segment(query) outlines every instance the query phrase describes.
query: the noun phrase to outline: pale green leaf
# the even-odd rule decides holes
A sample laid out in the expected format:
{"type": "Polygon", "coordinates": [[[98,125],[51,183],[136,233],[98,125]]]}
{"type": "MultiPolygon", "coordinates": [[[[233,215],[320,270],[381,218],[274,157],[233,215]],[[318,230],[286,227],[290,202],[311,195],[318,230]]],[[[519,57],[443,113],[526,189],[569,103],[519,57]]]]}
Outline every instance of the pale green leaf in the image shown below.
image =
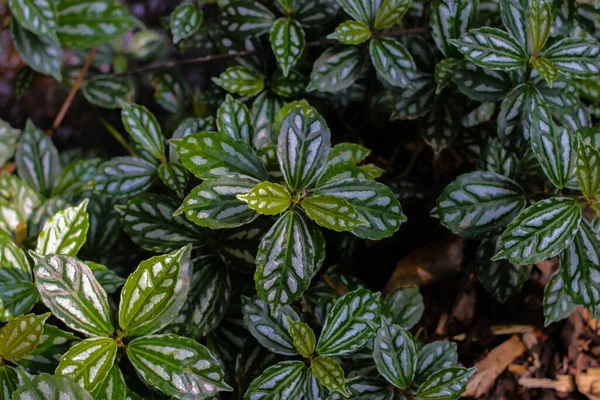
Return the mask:
{"type": "Polygon", "coordinates": [[[247,203],[250,208],[261,214],[270,215],[280,214],[289,208],[292,203],[292,199],[290,194],[286,188],[282,185],[266,181],[260,183],[252,188],[247,194],[243,194],[237,195],[237,198],[247,203]]]}
{"type": "Polygon", "coordinates": [[[558,71],[555,65],[550,61],[547,58],[542,57],[533,59],[532,64],[533,66],[546,81],[551,89],[552,88],[552,84],[558,77],[558,71]]]}
{"type": "Polygon", "coordinates": [[[85,98],[91,103],[100,107],[111,109],[119,108],[122,104],[131,102],[134,94],[134,88],[132,80],[126,77],[98,75],[86,81],[82,88],[82,92],[85,98]]]}
{"type": "Polygon", "coordinates": [[[550,35],[552,26],[552,17],[551,6],[544,0],[533,0],[530,5],[529,20],[529,32],[532,50],[532,55],[537,56],[544,47],[550,35]]]}
{"type": "Polygon", "coordinates": [[[203,20],[203,13],[201,8],[195,3],[181,3],[174,9],[169,18],[169,25],[173,38],[173,43],[176,44],[194,34],[199,28],[203,20]]]}
{"type": "Polygon", "coordinates": [[[145,191],[149,188],[156,176],[157,170],[155,165],[141,158],[128,156],[114,157],[99,166],[95,179],[95,185],[94,190],[98,193],[117,198],[129,198],[145,191]]]}
{"type": "Polygon", "coordinates": [[[271,46],[276,60],[282,71],[284,76],[288,76],[290,70],[299,60],[305,45],[305,35],[304,30],[299,22],[293,19],[279,18],[271,25],[270,38],[271,46]]]}
{"type": "Polygon", "coordinates": [[[414,340],[410,333],[398,325],[392,324],[382,321],[374,341],[373,350],[373,358],[379,372],[388,382],[401,389],[405,389],[409,387],[414,379],[417,363],[417,352],[414,340]]]}
{"type": "Polygon", "coordinates": [[[13,393],[13,399],[26,400],[62,400],[66,399],[89,400],[94,400],[91,394],[72,380],[70,378],[55,376],[44,373],[38,375],[25,385],[20,385],[18,389],[13,393]]]}
{"type": "Polygon", "coordinates": [[[40,73],[51,76],[58,81],[62,80],[61,70],[63,58],[63,53],[60,44],[57,39],[49,35],[44,35],[38,36],[23,28],[17,23],[11,23],[11,39],[17,51],[25,63],[34,70],[40,73]]]}
{"type": "Polygon", "coordinates": [[[455,366],[458,361],[457,345],[455,343],[447,341],[435,341],[424,346],[418,351],[418,355],[414,382],[419,385],[420,385],[427,380],[428,377],[439,370],[455,366]]]}
{"type": "Polygon", "coordinates": [[[68,351],[72,344],[78,340],[76,336],[69,332],[63,331],[52,325],[45,324],[40,340],[33,352],[19,361],[18,364],[25,368],[30,373],[37,374],[43,372],[50,373],[54,373],[60,359],[63,354],[68,351]]]}
{"type": "Polygon", "coordinates": [[[244,96],[254,96],[261,92],[264,88],[264,78],[261,73],[243,66],[235,66],[227,69],[227,70],[220,74],[218,78],[212,78],[213,82],[229,92],[244,96]]]}
{"type": "Polygon", "coordinates": [[[142,146],[142,148],[150,153],[158,159],[164,159],[165,143],[160,126],[156,118],[146,107],[135,104],[123,104],[121,115],[123,124],[133,140],[142,146]]]}
{"type": "Polygon", "coordinates": [[[575,173],[580,188],[585,196],[590,197],[595,195],[600,189],[600,151],[596,148],[584,142],[580,134],[578,142],[578,147],[576,155],[576,168],[575,173]]]}
{"type": "Polygon", "coordinates": [[[311,371],[319,382],[328,389],[341,393],[344,397],[348,397],[349,393],[346,387],[346,382],[343,369],[336,361],[329,357],[325,356],[318,356],[311,360],[311,371]]]}
{"type": "Polygon", "coordinates": [[[371,31],[369,26],[364,24],[360,22],[350,20],[342,23],[338,25],[333,33],[327,36],[328,38],[332,39],[336,39],[342,43],[347,44],[353,45],[357,45],[366,41],[371,38],[371,31]]]}
{"type": "Polygon", "coordinates": [[[266,7],[260,3],[248,0],[240,0],[228,4],[221,8],[221,24],[224,28],[224,32],[243,38],[261,35],[268,32],[275,19],[275,15],[266,7]]]}
{"type": "Polygon", "coordinates": [[[475,29],[463,34],[459,40],[454,39],[450,41],[468,60],[481,67],[497,70],[510,70],[524,66],[527,61],[527,56],[525,51],[515,38],[505,32],[495,28],[485,27],[483,28],[475,29]]]}
{"type": "Polygon", "coordinates": [[[19,316],[11,320],[4,326],[0,332],[0,356],[7,360],[15,362],[20,360],[31,354],[40,341],[44,330],[44,322],[50,317],[50,313],[46,313],[41,315],[29,314],[19,316]]]}
{"type": "Polygon", "coordinates": [[[115,363],[110,370],[107,376],[94,390],[91,394],[92,394],[95,400],[125,400],[127,392],[127,389],[124,377],[119,367],[115,363]]]}
{"type": "Polygon", "coordinates": [[[379,78],[393,86],[403,88],[409,87],[416,73],[416,65],[411,55],[403,44],[392,38],[373,38],[369,44],[369,49],[371,60],[379,78]]]}
{"type": "Polygon", "coordinates": [[[423,298],[418,287],[414,285],[408,286],[401,286],[395,289],[386,295],[382,304],[382,313],[388,323],[398,325],[405,329],[411,329],[422,317],[424,310],[423,298]]]}
{"type": "Polygon", "coordinates": [[[283,361],[268,368],[257,378],[251,384],[244,396],[244,400],[273,399],[295,399],[300,398],[304,392],[308,370],[303,361],[283,361]]]}
{"type": "Polygon", "coordinates": [[[299,354],[306,358],[310,357],[314,352],[316,344],[316,338],[314,332],[309,325],[303,322],[297,321],[291,321],[288,319],[289,326],[288,330],[293,340],[293,343],[299,354]]]}
{"type": "Polygon", "coordinates": [[[339,92],[352,86],[361,75],[366,65],[366,53],[358,46],[339,44],[329,48],[317,59],[313,65],[310,77],[310,82],[306,89],[308,91],[317,90],[321,92],[329,92],[334,93],[339,92]]]}
{"type": "Polygon", "coordinates": [[[342,197],[338,197],[333,195],[319,194],[314,194],[313,196],[303,199],[300,204],[310,218],[318,224],[324,227],[340,232],[351,230],[359,226],[368,224],[368,222],[355,208],[352,204],[342,197]]]}
{"type": "Polygon", "coordinates": [[[88,199],[84,199],[78,206],[70,207],[59,212],[48,220],[39,235],[35,251],[43,256],[54,254],[62,254],[75,257],[85,242],[89,225],[89,216],[86,210],[88,199]]]}
{"type": "Polygon", "coordinates": [[[227,135],[232,138],[243,142],[251,146],[253,143],[253,128],[249,111],[245,104],[228,94],[223,102],[217,111],[217,120],[216,120],[219,132],[227,135]]]}
{"type": "Polygon", "coordinates": [[[417,391],[418,398],[422,400],[451,400],[459,398],[465,391],[472,375],[475,371],[475,368],[466,369],[468,368],[451,367],[439,370],[434,373],[421,385],[417,391]]]}
{"type": "Polygon", "coordinates": [[[557,68],[559,73],[563,74],[569,77],[585,79],[596,77],[600,74],[600,44],[597,40],[590,38],[566,38],[556,42],[549,46],[543,51],[542,56],[552,62],[557,68]]]}
{"type": "Polygon", "coordinates": [[[56,22],[56,11],[55,2],[48,0],[9,0],[8,2],[12,15],[22,27],[37,35],[42,35],[55,36],[56,22]]]}
{"type": "Polygon", "coordinates": [[[561,270],[556,270],[549,279],[545,287],[543,301],[544,326],[548,326],[552,323],[568,318],[571,313],[575,310],[577,306],[566,291],[562,275],[561,270]]]}
{"type": "Polygon", "coordinates": [[[406,13],[410,7],[412,0],[384,0],[379,8],[376,16],[374,26],[376,30],[385,29],[398,24],[406,13]]]}

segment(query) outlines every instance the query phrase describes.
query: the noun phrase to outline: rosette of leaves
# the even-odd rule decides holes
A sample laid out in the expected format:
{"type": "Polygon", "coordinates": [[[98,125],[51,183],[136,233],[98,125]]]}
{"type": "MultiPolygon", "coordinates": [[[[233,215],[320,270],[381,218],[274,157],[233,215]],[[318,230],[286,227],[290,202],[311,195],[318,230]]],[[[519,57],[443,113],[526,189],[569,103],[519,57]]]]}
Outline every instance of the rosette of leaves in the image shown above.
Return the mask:
{"type": "Polygon", "coordinates": [[[356,164],[368,154],[363,147],[350,147],[330,150],[330,132],[323,118],[304,101],[287,104],[278,115],[276,124],[280,131],[277,150],[277,159],[284,179],[282,183],[270,182],[265,165],[243,138],[233,138],[221,132],[202,132],[177,140],[172,140],[185,167],[203,182],[186,197],[180,210],[189,219],[199,225],[211,228],[231,228],[249,223],[260,215],[279,215],[278,219],[261,240],[256,258],[257,271],[255,277],[257,291],[263,300],[274,306],[286,305],[298,299],[307,288],[323,257],[324,238],[315,224],[340,232],[349,231],[362,238],[379,239],[392,235],[405,219],[398,201],[387,187],[368,178],[356,164]]]}

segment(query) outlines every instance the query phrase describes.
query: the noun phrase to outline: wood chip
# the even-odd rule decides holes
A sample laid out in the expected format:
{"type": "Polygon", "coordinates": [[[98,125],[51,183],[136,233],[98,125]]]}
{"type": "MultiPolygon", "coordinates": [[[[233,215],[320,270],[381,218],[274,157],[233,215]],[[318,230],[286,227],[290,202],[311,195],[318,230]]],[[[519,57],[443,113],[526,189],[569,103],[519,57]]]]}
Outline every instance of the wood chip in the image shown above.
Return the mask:
{"type": "Polygon", "coordinates": [[[520,385],[526,388],[533,389],[549,389],[554,390],[558,392],[565,393],[570,393],[576,391],[575,383],[572,375],[557,375],[556,380],[549,379],[545,378],[540,378],[522,377],[517,381],[520,385]]]}

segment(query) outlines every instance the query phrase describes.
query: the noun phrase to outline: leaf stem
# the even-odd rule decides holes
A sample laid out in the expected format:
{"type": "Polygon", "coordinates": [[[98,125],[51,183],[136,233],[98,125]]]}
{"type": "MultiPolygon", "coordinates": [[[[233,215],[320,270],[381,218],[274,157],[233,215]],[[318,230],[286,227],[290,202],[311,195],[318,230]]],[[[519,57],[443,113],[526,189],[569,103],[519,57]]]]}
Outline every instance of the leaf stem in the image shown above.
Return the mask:
{"type": "Polygon", "coordinates": [[[107,121],[103,118],[98,116],[98,118],[100,121],[113,137],[116,141],[120,143],[127,151],[130,155],[135,156],[134,152],[127,142],[119,132],[107,121]]]}

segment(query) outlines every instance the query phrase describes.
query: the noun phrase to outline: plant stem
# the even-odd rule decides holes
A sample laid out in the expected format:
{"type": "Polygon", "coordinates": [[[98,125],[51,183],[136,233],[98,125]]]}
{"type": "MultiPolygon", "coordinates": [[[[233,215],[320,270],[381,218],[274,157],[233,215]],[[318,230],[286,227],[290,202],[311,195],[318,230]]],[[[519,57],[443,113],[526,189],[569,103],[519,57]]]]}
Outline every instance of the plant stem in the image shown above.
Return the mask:
{"type": "Polygon", "coordinates": [[[97,117],[100,121],[113,137],[118,142],[127,150],[130,155],[135,156],[134,152],[127,142],[119,132],[107,121],[103,118],[101,117],[97,117]]]}

